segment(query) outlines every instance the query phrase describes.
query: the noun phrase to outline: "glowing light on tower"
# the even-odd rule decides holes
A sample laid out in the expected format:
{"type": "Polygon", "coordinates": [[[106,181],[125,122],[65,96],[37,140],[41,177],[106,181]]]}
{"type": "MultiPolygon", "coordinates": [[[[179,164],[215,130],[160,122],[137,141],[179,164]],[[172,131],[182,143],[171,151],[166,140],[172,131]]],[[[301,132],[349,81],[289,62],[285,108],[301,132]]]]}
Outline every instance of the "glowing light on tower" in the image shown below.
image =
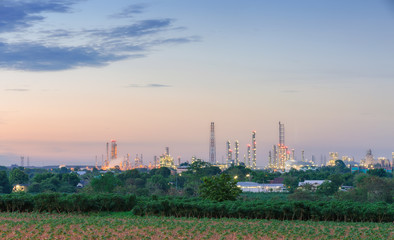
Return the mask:
{"type": "Polygon", "coordinates": [[[247,167],[250,168],[251,168],[251,146],[249,143],[247,146],[248,158],[247,167]]]}
{"type": "Polygon", "coordinates": [[[226,163],[228,167],[231,166],[232,160],[232,154],[231,145],[230,141],[227,141],[226,145],[227,151],[227,159],[226,163]]]}
{"type": "Polygon", "coordinates": [[[254,131],[252,132],[252,136],[253,152],[252,168],[252,169],[256,169],[256,131],[254,131]]]}
{"type": "Polygon", "coordinates": [[[285,144],[285,133],[284,124],[281,124],[281,122],[279,122],[279,135],[278,154],[278,164],[280,169],[285,169],[285,166],[286,162],[289,158],[288,148],[285,144]]]}
{"type": "Polygon", "coordinates": [[[237,139],[235,142],[235,165],[238,166],[239,164],[239,143],[237,139]]]}

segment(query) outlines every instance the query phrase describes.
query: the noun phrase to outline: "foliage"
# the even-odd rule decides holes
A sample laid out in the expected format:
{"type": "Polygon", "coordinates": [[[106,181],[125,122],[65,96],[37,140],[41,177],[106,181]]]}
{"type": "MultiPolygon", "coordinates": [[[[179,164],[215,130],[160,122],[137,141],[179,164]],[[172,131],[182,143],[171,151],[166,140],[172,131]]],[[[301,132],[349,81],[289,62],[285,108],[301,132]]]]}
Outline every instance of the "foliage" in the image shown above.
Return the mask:
{"type": "Polygon", "coordinates": [[[289,190],[290,193],[293,193],[296,189],[298,187],[299,181],[297,177],[291,176],[286,176],[284,179],[284,183],[285,187],[289,190]]]}
{"type": "Polygon", "coordinates": [[[264,170],[255,170],[251,172],[252,180],[258,183],[269,183],[270,180],[274,180],[274,178],[281,176],[281,173],[277,172],[271,172],[264,170]]]}
{"type": "Polygon", "coordinates": [[[364,174],[359,174],[355,180],[356,188],[352,189],[347,192],[338,193],[336,196],[337,199],[342,200],[349,200],[363,202],[372,202],[383,201],[389,203],[394,203],[394,179],[386,178],[380,178],[376,176],[364,174]]]}
{"type": "Polygon", "coordinates": [[[247,177],[245,177],[249,174],[249,178],[252,170],[248,168],[245,168],[245,166],[231,166],[222,173],[224,173],[229,175],[234,178],[235,177],[237,177],[237,180],[240,181],[246,181],[250,179],[247,177]]]}
{"type": "Polygon", "coordinates": [[[38,173],[33,177],[32,182],[28,189],[29,193],[55,192],[72,193],[76,191],[76,187],[80,180],[78,174],[74,173],[58,173],[44,172],[42,173],[38,173]]]}
{"type": "Polygon", "coordinates": [[[112,193],[114,190],[116,186],[120,185],[120,183],[121,183],[119,179],[115,177],[114,173],[110,172],[107,172],[101,176],[96,177],[91,180],[91,185],[94,191],[97,192],[108,193],[112,193]]]}
{"type": "Polygon", "coordinates": [[[367,171],[367,174],[374,176],[381,177],[388,177],[389,175],[384,169],[378,168],[380,169],[371,169],[367,171]]]}
{"type": "Polygon", "coordinates": [[[219,167],[214,166],[210,163],[198,159],[195,161],[190,165],[186,174],[190,174],[194,175],[198,178],[200,178],[203,176],[213,176],[221,173],[221,171],[219,167]]]}
{"type": "Polygon", "coordinates": [[[155,175],[150,178],[148,182],[148,187],[154,195],[155,194],[161,194],[166,193],[169,189],[170,187],[168,179],[167,179],[160,174],[159,175],[155,175]]]}
{"type": "Polygon", "coordinates": [[[137,197],[134,195],[104,194],[75,194],[43,193],[34,195],[30,194],[14,194],[0,195],[0,212],[57,212],[61,213],[84,212],[119,211],[132,211],[137,215],[147,215],[183,217],[214,218],[236,218],[292,220],[332,221],[365,222],[391,222],[394,218],[394,205],[382,202],[366,203],[347,201],[324,200],[314,201],[272,200],[243,200],[218,202],[195,198],[163,197],[152,196],[152,197],[137,197]]]}
{"type": "Polygon", "coordinates": [[[349,201],[328,201],[324,200],[314,201],[291,201],[274,200],[264,201],[260,200],[246,201],[224,201],[222,202],[203,200],[196,198],[170,198],[151,199],[141,199],[137,204],[135,214],[141,215],[172,216],[178,217],[219,218],[225,217],[230,218],[267,219],[290,220],[336,221],[367,222],[391,222],[394,217],[394,206],[383,202],[373,203],[361,203],[349,201]]]}
{"type": "Polygon", "coordinates": [[[9,178],[10,183],[13,184],[24,184],[28,182],[29,180],[28,176],[22,169],[18,168],[14,168],[10,173],[9,178]]]}
{"type": "Polygon", "coordinates": [[[44,238],[63,239],[178,239],[305,239],[392,239],[393,235],[393,223],[331,222],[301,221],[293,221],[250,219],[237,219],[179,218],[160,216],[134,216],[129,213],[115,213],[83,214],[52,214],[30,213],[0,213],[1,239],[40,239],[44,238]]]}
{"type": "Polygon", "coordinates": [[[6,171],[0,171],[0,193],[6,193],[6,194],[11,192],[12,189],[7,175],[6,171]]]}
{"type": "Polygon", "coordinates": [[[90,195],[92,194],[71,194],[49,193],[42,193],[34,195],[22,193],[12,193],[14,194],[0,195],[0,211],[15,212],[13,211],[22,212],[29,212],[33,211],[42,212],[63,212],[67,213],[72,212],[86,212],[109,211],[130,211],[136,204],[136,199],[135,195],[102,194],[90,195]]]}
{"type": "Polygon", "coordinates": [[[237,182],[230,175],[226,174],[222,174],[218,176],[206,177],[202,178],[203,182],[200,186],[200,197],[208,199],[218,201],[234,200],[241,194],[242,190],[237,187],[237,182]]]}
{"type": "Polygon", "coordinates": [[[317,187],[317,193],[327,195],[327,196],[332,195],[338,191],[338,187],[334,182],[324,181],[322,184],[317,187]]]}
{"type": "Polygon", "coordinates": [[[169,168],[163,167],[161,167],[157,169],[152,169],[150,172],[151,175],[160,175],[164,178],[166,178],[170,176],[171,174],[171,170],[169,168]]]}

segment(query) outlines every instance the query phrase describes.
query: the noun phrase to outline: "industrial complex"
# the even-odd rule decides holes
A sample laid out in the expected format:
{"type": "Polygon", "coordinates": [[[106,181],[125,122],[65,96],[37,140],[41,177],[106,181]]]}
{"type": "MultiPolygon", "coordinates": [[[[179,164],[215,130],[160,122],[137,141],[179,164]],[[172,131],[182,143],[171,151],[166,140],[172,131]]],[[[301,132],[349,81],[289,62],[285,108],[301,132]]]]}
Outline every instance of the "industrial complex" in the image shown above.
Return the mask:
{"type": "MultiPolygon", "coordinates": [[[[372,150],[367,151],[365,157],[358,162],[355,161],[353,157],[345,156],[340,157],[337,152],[329,152],[329,161],[322,155],[318,165],[314,156],[309,160],[305,158],[304,150],[301,150],[301,159],[296,159],[295,154],[295,149],[287,146],[285,142],[285,127],[284,123],[279,122],[278,127],[278,143],[273,145],[266,156],[260,152],[260,159],[268,159],[268,166],[257,167],[257,152],[256,131],[251,131],[251,142],[244,144],[246,153],[241,159],[240,154],[240,142],[237,140],[232,141],[228,140],[225,142],[226,156],[221,162],[217,160],[215,129],[215,123],[211,121],[210,126],[209,151],[208,160],[198,159],[207,162],[222,169],[228,168],[232,166],[242,166],[252,169],[265,169],[273,171],[286,172],[292,169],[301,170],[314,170],[318,167],[327,166],[335,166],[339,160],[353,171],[365,172],[369,169],[378,168],[383,168],[388,172],[392,172],[392,168],[394,156],[394,151],[391,160],[385,157],[374,158],[372,154],[372,150]]],[[[102,156],[100,165],[96,155],[96,168],[104,170],[115,168],[122,170],[128,170],[136,168],[143,168],[150,169],[162,167],[166,167],[175,170],[180,169],[181,165],[181,158],[177,157],[177,163],[170,154],[169,147],[165,147],[165,152],[158,156],[154,156],[153,161],[144,162],[143,158],[143,154],[136,154],[134,160],[130,160],[130,153],[120,158],[118,155],[118,145],[116,140],[112,139],[111,141],[106,143],[106,157],[102,156]]],[[[192,157],[190,163],[196,161],[197,157],[192,157]]],[[[22,156],[21,163],[23,165],[24,158],[22,156]]],[[[190,162],[186,159],[185,163],[190,162]]]]}

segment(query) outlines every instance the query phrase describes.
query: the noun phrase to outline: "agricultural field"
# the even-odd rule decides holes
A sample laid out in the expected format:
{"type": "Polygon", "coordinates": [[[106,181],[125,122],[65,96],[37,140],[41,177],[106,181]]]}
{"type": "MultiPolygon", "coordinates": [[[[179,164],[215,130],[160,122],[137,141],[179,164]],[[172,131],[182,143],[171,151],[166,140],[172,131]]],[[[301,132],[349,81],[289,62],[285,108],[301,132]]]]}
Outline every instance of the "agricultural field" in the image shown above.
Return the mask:
{"type": "Polygon", "coordinates": [[[336,222],[290,221],[268,220],[224,219],[157,217],[144,217],[134,216],[129,213],[101,213],[79,214],[60,214],[38,213],[0,213],[0,239],[161,239],[278,239],[394,239],[394,228],[392,223],[358,223],[336,222]]]}

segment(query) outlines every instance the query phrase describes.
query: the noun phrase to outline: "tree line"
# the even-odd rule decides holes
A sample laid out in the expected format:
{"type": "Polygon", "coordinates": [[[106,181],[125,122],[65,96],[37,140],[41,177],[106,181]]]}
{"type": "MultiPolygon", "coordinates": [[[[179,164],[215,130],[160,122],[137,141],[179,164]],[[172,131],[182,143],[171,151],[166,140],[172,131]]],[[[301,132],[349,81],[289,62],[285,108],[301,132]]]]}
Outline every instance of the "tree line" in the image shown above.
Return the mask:
{"type": "Polygon", "coordinates": [[[257,200],[213,201],[200,198],[162,196],[138,197],[132,194],[87,194],[83,193],[69,194],[51,193],[29,194],[20,194],[0,195],[0,211],[5,212],[47,212],[68,213],[77,212],[82,213],[106,211],[131,211],[132,214],[140,216],[148,215],[163,216],[208,218],[236,218],[259,219],[298,220],[329,221],[372,222],[392,222],[394,218],[394,205],[383,202],[365,203],[350,201],[281,201],[273,200],[267,201],[257,200]]]}

